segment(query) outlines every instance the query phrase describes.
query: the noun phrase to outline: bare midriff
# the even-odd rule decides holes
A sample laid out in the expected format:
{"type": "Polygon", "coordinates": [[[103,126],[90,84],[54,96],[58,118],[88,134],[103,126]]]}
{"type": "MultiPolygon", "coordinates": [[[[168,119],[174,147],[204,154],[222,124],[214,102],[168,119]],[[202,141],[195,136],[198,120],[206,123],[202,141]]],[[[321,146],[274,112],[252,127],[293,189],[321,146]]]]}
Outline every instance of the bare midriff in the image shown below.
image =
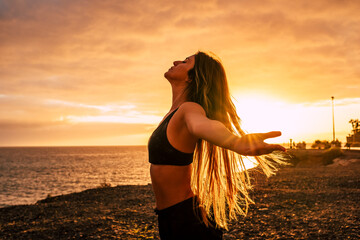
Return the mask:
{"type": "Polygon", "coordinates": [[[176,204],[189,198],[193,196],[193,193],[191,189],[191,180],[192,164],[184,166],[164,165],[157,165],[151,164],[150,169],[153,190],[155,194],[156,204],[156,209],[161,210],[176,204]]]}

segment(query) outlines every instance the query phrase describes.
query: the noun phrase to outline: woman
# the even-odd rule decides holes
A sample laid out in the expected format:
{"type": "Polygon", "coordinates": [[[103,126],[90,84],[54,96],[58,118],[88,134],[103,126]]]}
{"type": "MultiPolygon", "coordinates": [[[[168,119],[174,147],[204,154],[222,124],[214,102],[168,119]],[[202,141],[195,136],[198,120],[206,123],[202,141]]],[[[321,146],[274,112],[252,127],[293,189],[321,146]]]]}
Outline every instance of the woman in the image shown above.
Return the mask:
{"type": "MultiPolygon", "coordinates": [[[[222,239],[222,229],[227,229],[228,220],[235,219],[238,213],[245,214],[248,205],[251,201],[247,192],[250,186],[249,179],[241,155],[254,156],[266,174],[271,174],[275,168],[272,161],[258,156],[265,154],[269,154],[276,150],[285,151],[281,145],[263,143],[265,139],[280,136],[281,132],[273,132],[257,134],[245,134],[239,126],[239,118],[230,97],[225,72],[220,61],[209,55],[202,52],[198,52],[182,61],[175,61],[170,69],[164,75],[171,85],[172,89],[172,107],[150,138],[148,146],[151,177],[156,200],[156,211],[158,215],[160,239],[222,239]]],[[[275,162],[282,162],[275,158],[275,162]]]]}

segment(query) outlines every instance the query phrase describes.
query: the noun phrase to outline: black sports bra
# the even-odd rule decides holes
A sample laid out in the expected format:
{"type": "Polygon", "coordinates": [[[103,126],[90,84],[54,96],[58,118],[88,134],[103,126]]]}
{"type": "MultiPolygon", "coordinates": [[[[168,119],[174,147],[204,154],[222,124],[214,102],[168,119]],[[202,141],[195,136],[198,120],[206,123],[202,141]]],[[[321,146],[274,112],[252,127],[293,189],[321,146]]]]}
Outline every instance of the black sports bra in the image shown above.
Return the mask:
{"type": "Polygon", "coordinates": [[[152,134],[150,138],[148,143],[149,161],[150,163],[160,165],[174,165],[183,166],[191,164],[193,160],[193,153],[185,153],[178,150],[173,147],[169,142],[166,133],[167,127],[169,122],[171,118],[177,110],[176,108],[172,113],[168,115],[152,134]]]}

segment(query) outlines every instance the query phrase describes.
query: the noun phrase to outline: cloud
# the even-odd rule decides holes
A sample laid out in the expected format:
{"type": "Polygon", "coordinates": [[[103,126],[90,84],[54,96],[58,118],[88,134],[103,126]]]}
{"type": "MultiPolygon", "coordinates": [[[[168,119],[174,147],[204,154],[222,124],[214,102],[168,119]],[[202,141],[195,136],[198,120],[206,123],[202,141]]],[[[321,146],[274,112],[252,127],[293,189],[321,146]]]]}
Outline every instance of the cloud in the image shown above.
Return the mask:
{"type": "MultiPolygon", "coordinates": [[[[258,66],[273,72],[281,71],[288,75],[286,80],[292,84],[303,84],[299,80],[308,75],[307,81],[319,80],[319,73],[329,72],[324,81],[336,82],[337,78],[345,72],[353,74],[348,78],[354,78],[360,69],[353,63],[360,62],[356,53],[358,38],[353,34],[359,24],[359,17],[353,12],[359,5],[348,1],[341,3],[320,1],[311,5],[306,5],[299,1],[292,2],[262,1],[204,1],[180,4],[174,1],[90,1],[4,1],[5,10],[1,13],[2,43],[0,50],[5,58],[0,62],[1,70],[0,77],[8,82],[2,89],[8,93],[37,94],[65,98],[71,101],[82,101],[86,98],[92,98],[91,93],[96,89],[98,98],[107,101],[116,97],[119,91],[123,93],[121,98],[143,99],[143,93],[137,94],[140,85],[147,85],[150,79],[149,87],[160,88],[159,94],[163,94],[165,89],[158,80],[171,63],[173,55],[179,58],[187,56],[183,49],[209,49],[219,53],[232,66],[242,66],[245,70],[234,75],[242,74],[251,79],[258,66]]],[[[275,84],[285,80],[273,74],[275,84]]]]}
{"type": "Polygon", "coordinates": [[[157,0],[153,1],[139,0],[110,1],[32,0],[0,0],[0,94],[7,97],[0,97],[0,120],[9,127],[21,126],[38,128],[58,119],[78,121],[125,121],[148,123],[156,121],[156,117],[165,114],[171,102],[170,86],[162,76],[174,60],[185,58],[198,50],[212,50],[222,59],[229,78],[232,92],[245,91],[267,92],[297,102],[319,102],[334,94],[337,99],[358,98],[360,69],[360,14],[360,3],[356,1],[321,0],[314,2],[275,0],[266,1],[206,0],[181,3],[177,1],[157,0]],[[133,110],[118,107],[134,105],[133,110]],[[107,112],[103,108],[112,109],[107,112]]]}
{"type": "Polygon", "coordinates": [[[42,146],[77,145],[145,145],[148,138],[149,138],[151,129],[150,125],[142,124],[111,124],[87,123],[56,126],[46,126],[38,127],[19,125],[15,128],[15,126],[0,122],[0,130],[2,134],[0,136],[0,146],[34,146],[38,145],[42,146]]]}
{"type": "MultiPolygon", "coordinates": [[[[59,121],[64,123],[75,122],[107,122],[145,124],[155,124],[161,120],[160,116],[153,115],[154,111],[144,111],[137,108],[137,106],[130,103],[99,105],[93,105],[84,103],[63,101],[64,100],[50,99],[46,99],[34,97],[0,95],[0,102],[4,106],[1,111],[1,115],[0,120],[12,119],[13,116],[8,117],[7,112],[17,109],[18,113],[17,119],[18,118],[22,119],[21,122],[32,122],[36,120],[41,123],[44,122],[50,122],[52,124],[59,121]]],[[[14,121],[18,122],[19,120],[14,121]]]]}

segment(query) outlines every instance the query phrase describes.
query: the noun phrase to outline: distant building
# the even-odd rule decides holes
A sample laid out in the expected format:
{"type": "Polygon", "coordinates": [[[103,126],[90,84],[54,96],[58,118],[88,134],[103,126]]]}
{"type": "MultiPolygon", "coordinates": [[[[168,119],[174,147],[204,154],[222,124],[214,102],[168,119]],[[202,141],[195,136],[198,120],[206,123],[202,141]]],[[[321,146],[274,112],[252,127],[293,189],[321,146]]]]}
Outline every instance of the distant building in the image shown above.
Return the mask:
{"type": "Polygon", "coordinates": [[[360,121],[357,119],[354,120],[352,119],[348,122],[351,123],[353,128],[352,133],[347,136],[347,141],[346,146],[350,147],[360,147],[360,121]]]}

